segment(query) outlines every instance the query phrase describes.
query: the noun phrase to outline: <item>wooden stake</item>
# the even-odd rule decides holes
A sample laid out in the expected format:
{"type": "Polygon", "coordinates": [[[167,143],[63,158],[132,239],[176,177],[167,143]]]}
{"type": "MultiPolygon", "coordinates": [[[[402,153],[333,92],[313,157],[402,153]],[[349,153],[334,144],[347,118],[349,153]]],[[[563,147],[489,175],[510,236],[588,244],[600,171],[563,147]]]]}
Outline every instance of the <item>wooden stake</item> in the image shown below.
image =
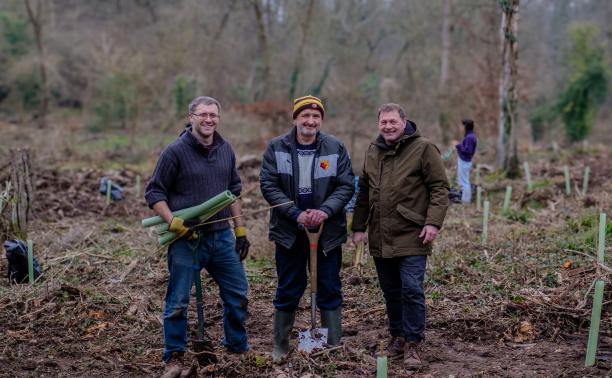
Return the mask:
{"type": "Polygon", "coordinates": [[[486,244],[488,237],[488,228],[489,208],[489,201],[487,200],[485,201],[484,201],[483,222],[482,243],[482,244],[486,244]]]}
{"type": "Polygon", "coordinates": [[[481,209],[481,204],[482,192],[482,188],[479,186],[477,186],[477,200],[476,198],[477,211],[480,211],[481,209]]]}
{"type": "Polygon", "coordinates": [[[507,211],[508,211],[511,198],[512,191],[512,187],[507,185],[504,199],[502,212],[504,213],[507,211]]]}
{"type": "Polygon", "coordinates": [[[111,201],[111,186],[112,184],[110,179],[107,179],[106,196],[106,204],[109,205],[111,201]]]}
{"type": "Polygon", "coordinates": [[[528,162],[524,162],[524,167],[525,175],[527,183],[527,188],[530,192],[531,191],[533,187],[530,173],[529,169],[529,165],[528,162]]]}
{"type": "Polygon", "coordinates": [[[586,196],[588,187],[589,175],[590,171],[590,167],[588,166],[586,166],[584,172],[583,182],[582,193],[583,196],[586,196]]]}
{"type": "MultiPolygon", "coordinates": [[[[585,366],[589,367],[595,364],[599,332],[604,289],[605,285],[604,281],[600,280],[596,280],[595,287],[592,312],[590,326],[585,362],[585,366]]],[[[598,246],[597,259],[600,264],[603,264],[604,260],[606,226],[606,214],[601,212],[600,216],[598,242],[598,246]]]]}
{"type": "Polygon", "coordinates": [[[564,165],[564,171],[566,195],[569,196],[571,193],[570,178],[569,169],[567,165],[564,165]]]}
{"type": "Polygon", "coordinates": [[[480,171],[481,165],[480,163],[476,165],[476,175],[475,184],[476,186],[480,186],[480,171]]]}
{"type": "Polygon", "coordinates": [[[33,259],[33,245],[32,240],[28,239],[27,242],[27,252],[28,266],[28,270],[29,284],[32,285],[34,284],[34,280],[33,259]]]}

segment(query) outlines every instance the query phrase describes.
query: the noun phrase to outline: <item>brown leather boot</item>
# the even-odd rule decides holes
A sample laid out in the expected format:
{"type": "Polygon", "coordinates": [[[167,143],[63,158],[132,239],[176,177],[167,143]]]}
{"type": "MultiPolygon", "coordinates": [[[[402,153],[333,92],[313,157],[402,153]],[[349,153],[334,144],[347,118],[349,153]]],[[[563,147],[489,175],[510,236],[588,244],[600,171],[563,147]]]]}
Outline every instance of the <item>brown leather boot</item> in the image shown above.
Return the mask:
{"type": "Polygon", "coordinates": [[[405,342],[403,350],[404,352],[404,357],[403,362],[406,369],[414,370],[419,369],[423,366],[421,359],[419,355],[419,344],[412,342],[405,342]]]}
{"type": "Polygon", "coordinates": [[[170,359],[165,363],[165,368],[164,372],[160,378],[176,378],[180,377],[181,373],[184,368],[183,361],[184,353],[174,352],[170,355],[170,359]]]}
{"type": "Polygon", "coordinates": [[[398,336],[400,337],[392,336],[390,340],[388,342],[386,347],[385,348],[386,353],[389,358],[395,357],[403,354],[404,352],[404,347],[405,341],[404,337],[398,336]]]}
{"type": "Polygon", "coordinates": [[[195,364],[186,362],[184,358],[184,353],[176,352],[171,354],[169,361],[165,365],[165,369],[163,374],[160,378],[184,378],[195,377],[197,372],[197,367],[195,364]]]}

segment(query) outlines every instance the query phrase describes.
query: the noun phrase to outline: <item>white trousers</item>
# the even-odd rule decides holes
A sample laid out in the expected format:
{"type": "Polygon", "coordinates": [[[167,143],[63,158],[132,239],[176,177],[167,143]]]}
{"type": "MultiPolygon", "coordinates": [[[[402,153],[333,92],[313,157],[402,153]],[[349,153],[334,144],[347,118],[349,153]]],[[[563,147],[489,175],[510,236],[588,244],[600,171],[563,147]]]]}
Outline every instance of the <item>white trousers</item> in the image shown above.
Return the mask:
{"type": "Polygon", "coordinates": [[[471,192],[470,175],[472,164],[472,162],[463,161],[462,159],[458,158],[457,161],[457,178],[458,184],[462,190],[462,201],[467,203],[471,202],[471,192]]]}

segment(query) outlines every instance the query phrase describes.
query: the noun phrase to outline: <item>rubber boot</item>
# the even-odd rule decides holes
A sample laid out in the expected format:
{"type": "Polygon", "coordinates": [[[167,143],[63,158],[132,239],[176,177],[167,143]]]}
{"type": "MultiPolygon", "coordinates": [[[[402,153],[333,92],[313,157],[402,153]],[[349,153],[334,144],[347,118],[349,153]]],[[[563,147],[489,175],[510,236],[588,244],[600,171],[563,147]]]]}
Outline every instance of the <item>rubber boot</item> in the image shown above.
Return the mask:
{"type": "Polygon", "coordinates": [[[296,313],[295,311],[285,311],[275,310],[274,323],[273,327],[274,347],[272,355],[272,359],[274,363],[280,363],[287,354],[289,346],[290,333],[293,327],[296,313]]]}
{"type": "Polygon", "coordinates": [[[328,328],[328,335],[327,344],[331,346],[335,346],[339,345],[342,333],[341,318],[341,307],[334,310],[321,310],[321,320],[322,328],[328,328]]]}

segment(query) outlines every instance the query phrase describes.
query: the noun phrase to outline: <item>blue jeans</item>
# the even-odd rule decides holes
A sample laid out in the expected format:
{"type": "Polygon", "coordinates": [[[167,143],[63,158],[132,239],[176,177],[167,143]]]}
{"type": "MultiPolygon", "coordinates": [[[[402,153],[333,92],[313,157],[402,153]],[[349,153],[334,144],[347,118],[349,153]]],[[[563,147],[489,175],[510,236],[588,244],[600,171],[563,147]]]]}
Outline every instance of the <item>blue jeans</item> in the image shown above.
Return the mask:
{"type": "Polygon", "coordinates": [[[421,342],[424,338],[426,309],[425,304],[425,297],[423,285],[427,256],[408,256],[393,258],[382,258],[374,257],[375,264],[380,284],[386,304],[390,335],[396,337],[403,336],[408,342],[421,342]]]}
{"type": "MultiPolygon", "coordinates": [[[[307,268],[310,254],[308,239],[304,231],[300,229],[297,239],[290,250],[277,243],[275,254],[278,284],[273,304],[277,310],[286,311],[295,311],[308,284],[307,268]]],[[[326,257],[319,245],[317,256],[317,306],[323,310],[334,310],[341,306],[342,302],[341,283],[339,274],[341,267],[341,245],[327,252],[326,257]]]]}
{"type": "Polygon", "coordinates": [[[471,194],[470,173],[472,165],[472,162],[464,161],[459,157],[457,160],[457,180],[459,185],[462,189],[462,201],[467,203],[471,202],[471,194]]]}
{"type": "Polygon", "coordinates": [[[180,239],[170,245],[168,252],[168,267],[170,275],[165,300],[165,306],[163,314],[164,342],[163,360],[168,361],[172,352],[184,352],[187,344],[187,312],[190,296],[191,288],[194,282],[194,272],[199,275],[202,268],[206,269],[219,287],[219,292],[223,303],[224,339],[223,344],[229,351],[238,352],[248,350],[247,336],[244,324],[246,319],[248,301],[247,297],[248,285],[243,267],[235,250],[235,240],[230,228],[213,232],[199,233],[199,239],[191,241],[180,239]],[[199,266],[194,265],[194,253],[198,254],[199,266]]]}

